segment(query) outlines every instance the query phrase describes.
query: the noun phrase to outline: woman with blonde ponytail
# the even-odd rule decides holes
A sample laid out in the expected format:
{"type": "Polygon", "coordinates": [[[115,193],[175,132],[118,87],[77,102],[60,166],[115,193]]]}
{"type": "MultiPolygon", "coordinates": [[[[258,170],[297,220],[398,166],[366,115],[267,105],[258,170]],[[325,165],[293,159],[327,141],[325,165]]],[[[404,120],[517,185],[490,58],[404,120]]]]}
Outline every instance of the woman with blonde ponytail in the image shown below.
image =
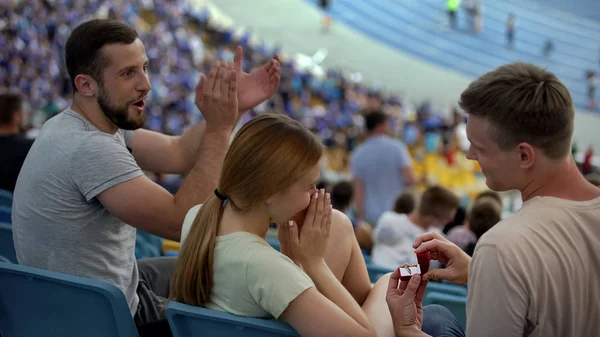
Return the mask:
{"type": "Polygon", "coordinates": [[[178,260],[172,283],[172,300],[249,317],[274,318],[289,323],[301,336],[375,336],[375,331],[362,308],[326,264],[324,256],[332,224],[332,213],[330,195],[316,189],[320,168],[319,164],[323,151],[322,146],[312,133],[299,123],[282,115],[265,115],[248,122],[236,135],[226,156],[217,189],[203,204],[192,208],[186,218],[183,231],[189,230],[178,260]],[[288,238],[282,248],[283,254],[272,248],[264,239],[271,222],[277,223],[288,238]],[[289,220],[299,213],[303,213],[301,224],[289,220]]]}

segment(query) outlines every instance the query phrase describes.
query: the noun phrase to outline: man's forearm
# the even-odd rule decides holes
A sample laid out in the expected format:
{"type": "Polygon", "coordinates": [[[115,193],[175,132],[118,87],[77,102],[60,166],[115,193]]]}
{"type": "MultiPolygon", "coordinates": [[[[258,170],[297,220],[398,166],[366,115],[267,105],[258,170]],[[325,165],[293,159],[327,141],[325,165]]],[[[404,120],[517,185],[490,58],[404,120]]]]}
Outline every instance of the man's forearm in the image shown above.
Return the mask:
{"type": "MultiPolygon", "coordinates": [[[[198,152],[200,148],[200,144],[203,136],[206,130],[206,122],[203,120],[198,123],[189,129],[182,135],[178,139],[181,150],[182,155],[185,163],[185,169],[184,174],[187,174],[193,167],[195,163],[198,152]]],[[[240,111],[237,119],[234,126],[238,124],[245,111],[240,111]]]]}
{"type": "Polygon", "coordinates": [[[208,127],[199,143],[197,152],[194,157],[194,164],[181,187],[175,196],[175,203],[182,222],[189,209],[196,205],[203,203],[210,194],[217,187],[224,159],[228,150],[232,129],[212,130],[208,127]]]}
{"type": "Polygon", "coordinates": [[[206,121],[201,121],[189,129],[180,136],[178,140],[182,157],[185,164],[185,174],[189,173],[194,166],[197,157],[206,128],[206,121]]]}

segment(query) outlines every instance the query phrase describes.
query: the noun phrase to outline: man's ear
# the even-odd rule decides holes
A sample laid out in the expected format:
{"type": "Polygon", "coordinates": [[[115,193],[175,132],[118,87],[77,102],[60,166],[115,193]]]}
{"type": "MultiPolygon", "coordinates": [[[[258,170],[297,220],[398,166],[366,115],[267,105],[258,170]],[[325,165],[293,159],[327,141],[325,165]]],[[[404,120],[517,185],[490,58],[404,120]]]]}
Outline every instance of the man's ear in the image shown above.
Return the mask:
{"type": "Polygon", "coordinates": [[[517,153],[519,157],[519,161],[520,167],[524,169],[528,169],[532,167],[535,163],[536,159],[536,150],[533,146],[528,143],[523,142],[517,145],[517,153]]]}
{"type": "Polygon", "coordinates": [[[88,75],[80,74],[75,77],[74,82],[78,92],[82,95],[88,97],[93,97],[97,92],[99,87],[97,81],[88,75]]]}

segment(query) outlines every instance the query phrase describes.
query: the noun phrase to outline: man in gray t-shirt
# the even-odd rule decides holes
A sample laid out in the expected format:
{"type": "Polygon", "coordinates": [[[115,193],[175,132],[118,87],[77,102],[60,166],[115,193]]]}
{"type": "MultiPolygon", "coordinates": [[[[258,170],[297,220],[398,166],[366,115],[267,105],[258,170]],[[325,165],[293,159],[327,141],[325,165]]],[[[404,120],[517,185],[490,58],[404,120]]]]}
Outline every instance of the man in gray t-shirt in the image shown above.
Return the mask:
{"type": "Polygon", "coordinates": [[[133,131],[118,130],[114,135],[102,132],[73,110],[68,109],[45,123],[21,170],[14,197],[13,220],[13,231],[18,260],[22,264],[69,274],[105,280],[119,287],[125,294],[133,314],[137,309],[136,291],[138,280],[138,271],[134,253],[136,236],[136,230],[106,210],[96,197],[105,190],[144,175],[128,148],[134,135],[133,131]]]}
{"type": "Polygon", "coordinates": [[[136,228],[164,238],[178,241],[185,216],[190,208],[203,202],[216,186],[233,129],[241,114],[271,96],[279,85],[279,64],[275,58],[250,74],[241,71],[242,50],[238,47],[234,63],[216,62],[207,77],[202,76],[196,91],[196,104],[206,119],[178,137],[171,137],[143,129],[145,101],[151,88],[147,72],[148,60],[144,47],[135,30],[121,22],[108,20],[91,20],[74,29],[66,45],[66,64],[75,91],[71,107],[45,123],[21,170],[14,193],[13,214],[13,237],[19,263],[58,272],[102,280],[112,283],[123,291],[141,335],[148,330],[154,334],[169,333],[162,305],[169,294],[169,281],[176,259],[166,258],[135,260],[136,228]],[[186,174],[186,181],[174,196],[145,176],[141,170],[164,173],[186,174]]]}

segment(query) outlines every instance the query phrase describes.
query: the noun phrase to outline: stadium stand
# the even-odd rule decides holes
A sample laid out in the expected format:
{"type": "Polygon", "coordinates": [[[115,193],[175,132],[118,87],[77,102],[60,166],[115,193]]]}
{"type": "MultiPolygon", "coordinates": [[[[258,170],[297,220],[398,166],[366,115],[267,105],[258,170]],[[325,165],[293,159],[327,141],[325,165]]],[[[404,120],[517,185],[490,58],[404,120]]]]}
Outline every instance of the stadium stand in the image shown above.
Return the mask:
{"type": "MultiPolygon", "coordinates": [[[[85,1],[35,1],[31,6],[9,1],[0,3],[0,14],[2,25],[0,63],[0,91],[18,91],[24,94],[31,114],[27,127],[29,136],[34,137],[42,124],[68,106],[72,89],[63,64],[66,39],[75,26],[94,17],[118,18],[135,27],[145,44],[150,63],[149,72],[153,87],[148,102],[146,128],[172,135],[179,135],[203,118],[193,101],[193,90],[201,73],[206,73],[215,60],[232,61],[235,46],[242,45],[245,49],[244,70],[251,70],[277,54],[282,56],[281,84],[276,95],[247,114],[241,124],[266,113],[282,113],[302,122],[327,146],[321,174],[325,186],[352,179],[349,167],[350,154],[365,138],[363,116],[365,111],[381,110],[387,113],[393,136],[407,144],[420,183],[413,190],[418,194],[434,183],[452,189],[467,208],[478,193],[486,189],[480,167],[464,157],[464,116],[460,113],[442,114],[428,102],[415,102],[402,95],[361,83],[359,74],[346,69],[303,64],[278,47],[256,42],[256,38],[247,31],[239,32],[221,25],[209,10],[195,8],[186,0],[152,2],[140,0],[125,2],[109,0],[85,1]]],[[[558,0],[541,5],[533,1],[500,0],[484,2],[484,33],[476,35],[448,31],[444,23],[444,7],[436,0],[401,2],[396,1],[336,0],[330,12],[333,19],[350,25],[372,38],[448,69],[475,77],[504,64],[519,60],[536,63],[556,73],[567,86],[579,108],[588,107],[588,84],[584,73],[599,66],[600,14],[584,12],[591,0],[576,1],[571,8],[564,8],[558,0]],[[513,51],[505,48],[505,23],[508,12],[517,15],[518,41],[513,51]],[[548,57],[542,55],[543,43],[549,39],[553,41],[556,50],[548,57]]],[[[0,310],[15,308],[14,313],[0,319],[0,331],[4,337],[44,335],[53,336],[137,336],[121,292],[114,285],[0,262],[0,288],[16,290],[0,295],[0,310]],[[57,333],[49,335],[43,330],[52,326],[57,333]],[[44,298],[45,306],[35,307],[40,298],[44,298]]],[[[245,318],[171,302],[166,309],[175,337],[191,336],[192,332],[204,331],[206,336],[222,336],[215,331],[236,333],[243,330],[248,336],[297,335],[288,325],[245,318]]],[[[430,282],[423,304],[442,304],[452,311],[465,328],[467,287],[430,282]]],[[[135,258],[178,256],[179,244],[137,230],[135,258]]],[[[0,259],[18,263],[12,242],[10,192],[0,192],[0,259]]],[[[183,178],[145,172],[172,193],[176,192],[183,178]]],[[[371,283],[393,270],[371,264],[369,252],[363,252],[371,283]]],[[[514,193],[504,193],[504,218],[509,216],[521,206],[514,193]]],[[[274,228],[267,235],[267,241],[274,249],[281,249],[274,228]]],[[[317,53],[310,60],[324,56],[317,53]]],[[[573,150],[577,158],[583,155],[573,150]]]]}

